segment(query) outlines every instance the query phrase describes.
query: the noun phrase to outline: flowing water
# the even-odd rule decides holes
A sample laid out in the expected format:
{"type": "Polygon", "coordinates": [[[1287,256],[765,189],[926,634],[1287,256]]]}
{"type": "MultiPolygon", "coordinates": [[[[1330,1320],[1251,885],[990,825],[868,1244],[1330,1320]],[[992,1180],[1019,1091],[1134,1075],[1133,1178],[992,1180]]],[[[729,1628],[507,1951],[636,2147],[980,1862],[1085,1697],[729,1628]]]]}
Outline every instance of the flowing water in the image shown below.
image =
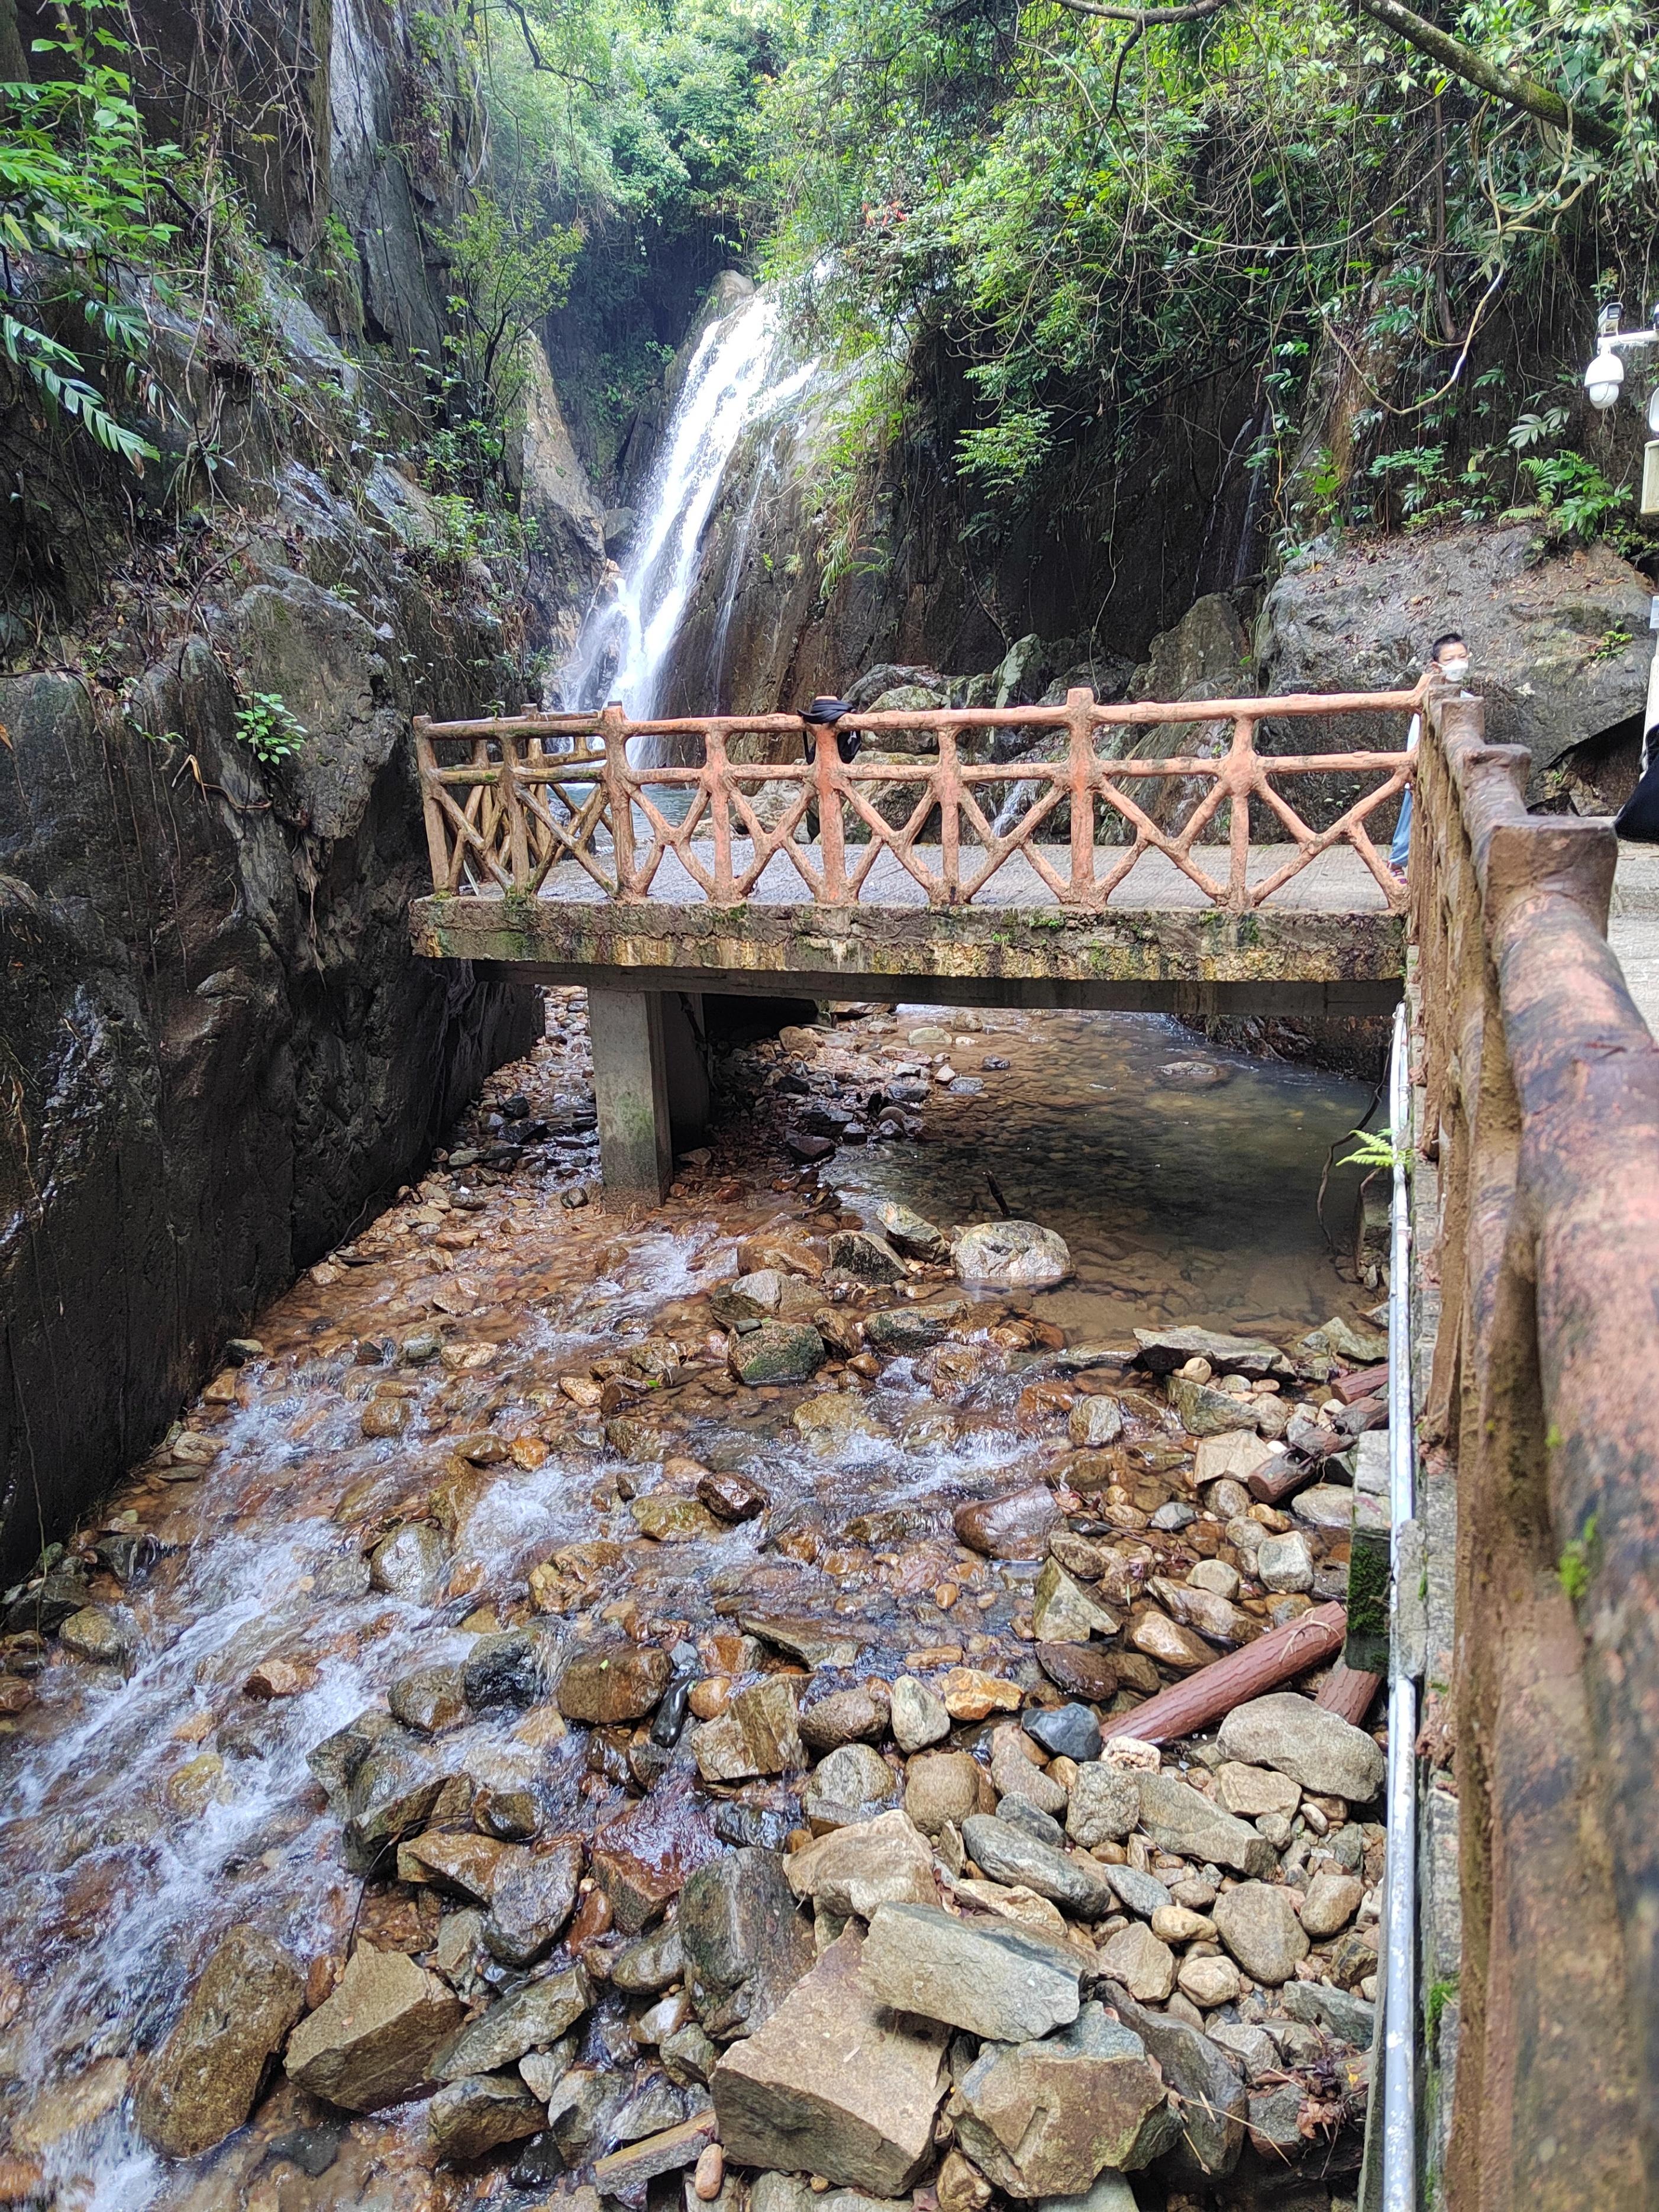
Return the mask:
{"type": "MultiPolygon", "coordinates": [[[[957,1070],[983,1089],[936,1093],[923,1112],[926,1142],[844,1146],[821,1179],[789,1171],[775,1137],[791,1103],[775,1046],[740,1054],[732,1079],[742,1104],[673,1198],[642,1219],[559,1202],[591,1183],[581,994],[556,994],[550,1039],[489,1086],[496,1103],[523,1091],[530,1117],[473,1119],[469,1145],[533,1129],[515,1168],[438,1171],[335,1261],[315,1268],[256,1322],[262,1351],[186,1417],[218,1456],[205,1474],[157,1459],[136,1473],[78,1540],[153,1539],[125,1584],[99,1569],[87,1591],[128,1642],[118,1665],[0,1646],[36,1692],[0,1747],[0,2199],[76,2212],[245,2207],[532,2205],[546,2191],[507,2182],[510,2152],[480,2167],[434,2171],[422,2106],[343,2118],[277,2077],[248,2125],[204,2159],[173,2166],[149,2151],[133,2126],[132,2091],[215,1940],[245,1919],[276,1936],[312,1973],[361,1940],[426,1955],[438,1928],[434,1894],[352,1875],[305,1754],[414,1668],[459,1659],[489,1629],[529,1619],[531,1570],[561,1554],[544,1628],[556,1637],[606,1622],[655,1642],[711,1636],[721,1590],[857,1621],[874,1672],[926,1662],[1017,1668],[1033,1565],[975,1560],[953,1543],[947,1508],[1051,1467],[1055,1415],[1027,1405],[1031,1320],[1059,1322],[1073,1340],[1177,1318],[1285,1333],[1371,1302],[1334,1267],[1312,1210],[1325,1151],[1364,1111],[1364,1087],[1195,1048],[1171,1024],[1079,1015],[902,1013],[855,1024],[825,1041],[809,1079],[821,1097],[939,1059],[938,1026],[957,1070]],[[943,1222],[985,1217],[988,1171],[1012,1203],[1071,1238],[1079,1278],[1053,1292],[981,1299],[970,1382],[900,1358],[866,1381],[836,1364],[828,1387],[864,1389],[867,1421],[821,1456],[789,1420],[802,1390],[732,1390],[704,1292],[737,1273],[737,1240],[777,1222],[818,1231],[895,1194],[943,1222]],[[558,1384],[598,1357],[668,1332],[681,1347],[680,1381],[652,1406],[666,1462],[623,1453],[558,1384]],[[681,1541],[646,1541],[629,1509],[636,1492],[689,1492],[697,1465],[750,1474],[771,1498],[761,1521],[681,1541]],[[414,1597],[370,1587],[365,1556],[387,1529],[422,1518],[444,1537],[438,1585],[414,1597]],[[249,1676],[276,1659],[294,1669],[286,1695],[249,1695],[249,1676]],[[1197,1091],[1159,1070],[1201,1060],[1229,1073],[1197,1091]],[[475,1467],[455,1447],[487,1429],[508,1456],[475,1467]],[[408,1415],[398,1434],[369,1434],[389,1404],[408,1415]]],[[[441,1741],[479,1786],[530,1788],[547,1830],[592,1835],[628,1803],[628,1764],[539,1709],[475,1715],[441,1741]]],[[[643,2066],[613,1996],[589,2021],[587,2053],[603,2063],[643,2066]]]]}
{"type": "Polygon", "coordinates": [[[643,500],[617,594],[592,611],[559,685],[561,697],[572,708],[589,709],[618,698],[635,720],[648,719],[658,708],[660,675],[697,577],[703,532],[735,448],[758,407],[782,405],[810,380],[813,364],[790,364],[781,345],[777,303],[763,289],[706,330],[693,356],[643,500]]]}

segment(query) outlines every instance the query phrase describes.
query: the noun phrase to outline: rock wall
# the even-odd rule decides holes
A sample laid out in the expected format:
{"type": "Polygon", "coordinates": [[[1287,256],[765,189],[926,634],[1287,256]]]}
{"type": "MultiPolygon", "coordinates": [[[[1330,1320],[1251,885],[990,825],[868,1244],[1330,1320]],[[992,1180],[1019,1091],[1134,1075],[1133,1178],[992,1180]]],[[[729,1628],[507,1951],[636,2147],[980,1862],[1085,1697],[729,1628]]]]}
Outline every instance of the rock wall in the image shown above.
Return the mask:
{"type": "MultiPolygon", "coordinates": [[[[540,1024],[538,996],[414,959],[406,908],[430,880],[408,729],[415,710],[441,717],[529,695],[537,661],[568,643],[604,565],[601,526],[539,352],[507,434],[508,477],[532,530],[527,556],[457,522],[424,489],[417,457],[429,426],[416,350],[435,357],[449,286],[441,234],[479,174],[482,124],[449,11],[352,1],[239,0],[229,19],[150,0],[136,11],[152,119],[191,143],[229,112],[224,141],[262,235],[245,295],[196,315],[146,292],[154,342],[143,429],[161,455],[140,479],[23,407],[0,415],[0,465],[29,490],[0,517],[0,1579],[14,1573],[156,1439],[247,1317],[416,1173],[432,1139],[495,1065],[524,1051],[540,1024]],[[270,712],[300,750],[264,760],[251,740],[270,712]]],[[[0,44],[43,26],[0,0],[0,44]]]]}

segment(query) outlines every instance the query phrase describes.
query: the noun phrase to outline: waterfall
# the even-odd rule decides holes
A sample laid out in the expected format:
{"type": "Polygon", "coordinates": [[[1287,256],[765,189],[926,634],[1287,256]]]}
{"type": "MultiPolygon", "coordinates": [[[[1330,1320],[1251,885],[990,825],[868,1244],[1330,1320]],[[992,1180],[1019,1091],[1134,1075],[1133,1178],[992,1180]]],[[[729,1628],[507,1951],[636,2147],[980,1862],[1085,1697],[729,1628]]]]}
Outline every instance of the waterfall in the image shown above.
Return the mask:
{"type": "Polygon", "coordinates": [[[557,689],[569,708],[590,709],[619,697],[634,719],[647,719],[658,708],[661,675],[697,577],[703,532],[739,438],[762,405],[773,406],[806,383],[812,364],[784,367],[776,302],[763,289],[706,331],[696,347],[648,483],[634,538],[615,595],[592,608],[557,689]]]}

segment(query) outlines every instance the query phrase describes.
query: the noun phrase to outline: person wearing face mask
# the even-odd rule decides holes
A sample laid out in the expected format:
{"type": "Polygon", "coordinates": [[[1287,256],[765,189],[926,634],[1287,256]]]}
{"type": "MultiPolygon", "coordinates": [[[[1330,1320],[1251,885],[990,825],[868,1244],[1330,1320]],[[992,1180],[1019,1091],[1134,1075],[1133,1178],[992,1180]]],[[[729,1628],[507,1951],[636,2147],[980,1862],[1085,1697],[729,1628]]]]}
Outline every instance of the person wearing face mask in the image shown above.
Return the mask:
{"type": "MultiPolygon", "coordinates": [[[[1431,647],[1431,661],[1443,683],[1461,690],[1471,672],[1468,646],[1460,634],[1453,632],[1442,635],[1431,647]]],[[[1397,878],[1404,882],[1408,861],[1413,795],[1409,786],[1403,795],[1389,856],[1390,868],[1397,878]]],[[[1415,752],[1420,738],[1420,715],[1413,715],[1407,732],[1407,751],[1415,752]]]]}

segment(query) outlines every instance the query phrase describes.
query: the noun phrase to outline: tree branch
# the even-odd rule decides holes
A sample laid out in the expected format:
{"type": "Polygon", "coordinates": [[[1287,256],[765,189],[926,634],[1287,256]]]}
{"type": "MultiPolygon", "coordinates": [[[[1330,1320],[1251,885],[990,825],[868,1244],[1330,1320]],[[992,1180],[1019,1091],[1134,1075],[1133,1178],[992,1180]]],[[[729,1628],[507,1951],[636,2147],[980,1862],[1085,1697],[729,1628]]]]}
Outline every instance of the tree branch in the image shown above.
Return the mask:
{"type": "MultiPolygon", "coordinates": [[[[1533,78],[1502,68],[1398,0],[1353,0],[1359,10],[1473,87],[1603,152],[1617,150],[1617,137],[1608,126],[1572,107],[1556,93],[1533,78]]],[[[1194,21],[1215,15],[1230,0],[1187,0],[1187,4],[1139,9],[1106,3],[1106,0],[1057,0],[1070,13],[1133,24],[1139,33],[1149,27],[1194,21]]]]}
{"type": "Polygon", "coordinates": [[[1354,0],[1361,11],[1473,86],[1602,151],[1616,150],[1617,137],[1606,125],[1570,106],[1558,94],[1532,78],[1504,69],[1402,3],[1402,0],[1354,0]]]}

